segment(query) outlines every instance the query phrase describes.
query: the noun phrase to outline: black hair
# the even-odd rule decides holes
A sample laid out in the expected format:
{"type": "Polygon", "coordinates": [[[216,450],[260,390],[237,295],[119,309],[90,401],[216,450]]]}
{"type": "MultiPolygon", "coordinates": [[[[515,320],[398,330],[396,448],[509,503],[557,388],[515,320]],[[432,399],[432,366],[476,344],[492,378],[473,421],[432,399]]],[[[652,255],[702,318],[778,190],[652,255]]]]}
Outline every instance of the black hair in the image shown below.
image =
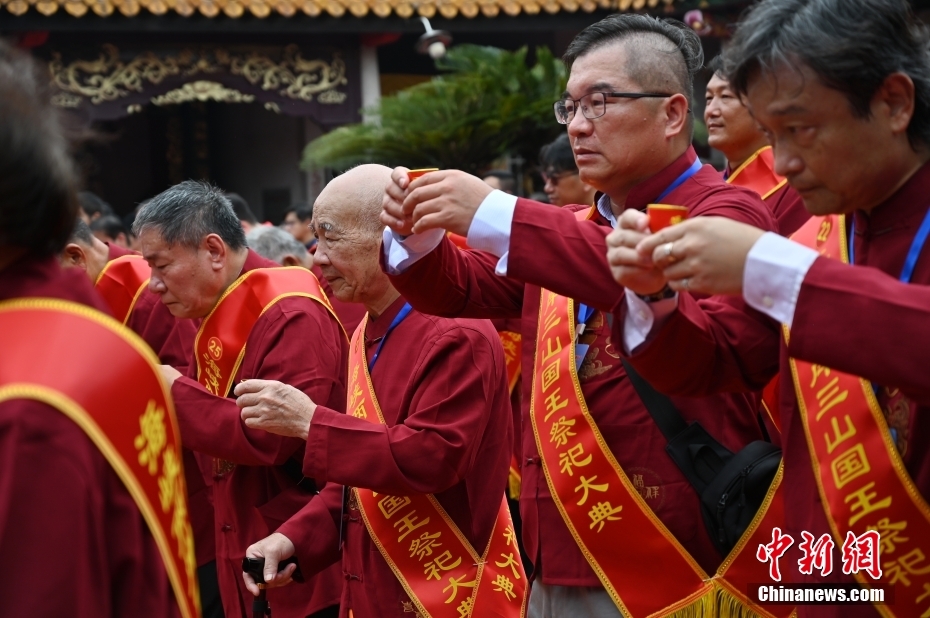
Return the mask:
{"type": "Polygon", "coordinates": [[[64,247],[72,231],[78,210],[75,188],[76,177],[58,111],[51,106],[47,73],[43,74],[29,56],[0,40],[0,247],[19,247],[39,256],[56,254],[64,247]]]}
{"type": "Polygon", "coordinates": [[[575,161],[569,138],[567,133],[563,133],[550,143],[543,146],[540,152],[540,168],[543,173],[550,175],[566,171],[577,172],[577,165],[575,161]]]}
{"type": "Polygon", "coordinates": [[[909,75],[915,86],[915,110],[907,132],[912,147],[930,144],[930,36],[926,27],[915,17],[907,0],[769,0],[757,4],[745,15],[725,53],[724,71],[731,85],[738,94],[745,95],[751,78],[760,71],[771,72],[782,66],[807,65],[824,85],[845,94],[854,114],[861,118],[869,117],[872,98],[889,75],[899,72],[909,75]]]}

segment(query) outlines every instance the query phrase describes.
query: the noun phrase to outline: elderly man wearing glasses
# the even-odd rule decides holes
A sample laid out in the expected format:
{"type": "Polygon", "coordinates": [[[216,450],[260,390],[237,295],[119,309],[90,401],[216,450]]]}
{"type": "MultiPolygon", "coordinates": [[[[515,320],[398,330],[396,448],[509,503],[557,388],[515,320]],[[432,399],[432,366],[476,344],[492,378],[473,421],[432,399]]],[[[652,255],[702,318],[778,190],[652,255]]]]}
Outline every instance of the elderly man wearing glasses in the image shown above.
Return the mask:
{"type": "MultiPolygon", "coordinates": [[[[554,208],[493,191],[477,178],[452,170],[433,172],[409,183],[405,168],[395,169],[384,200],[384,263],[394,285],[418,311],[448,316],[482,318],[522,318],[523,397],[521,450],[523,538],[536,575],[529,606],[529,617],[646,615],[707,602],[705,581],[724,557],[703,525],[698,495],[665,450],[666,441],[626,374],[616,344],[610,341],[610,309],[623,299],[624,289],[613,280],[605,257],[607,236],[622,211],[658,202],[686,206],[692,215],[725,216],[772,231],[773,218],[756,193],[726,184],[712,167],[702,166],[691,146],[692,75],[702,63],[701,45],[694,32],[679,22],[628,14],[610,16],[581,32],[564,55],[571,72],[564,98],[554,104],[556,120],[567,127],[581,180],[605,195],[594,205],[554,208]],[[469,250],[460,251],[446,237],[443,228],[468,237],[469,250]]],[[[748,392],[671,400],[688,422],[697,421],[732,452],[761,437],[756,398],[748,392]]],[[[665,297],[665,289],[647,290],[649,299],[665,297]]]]}

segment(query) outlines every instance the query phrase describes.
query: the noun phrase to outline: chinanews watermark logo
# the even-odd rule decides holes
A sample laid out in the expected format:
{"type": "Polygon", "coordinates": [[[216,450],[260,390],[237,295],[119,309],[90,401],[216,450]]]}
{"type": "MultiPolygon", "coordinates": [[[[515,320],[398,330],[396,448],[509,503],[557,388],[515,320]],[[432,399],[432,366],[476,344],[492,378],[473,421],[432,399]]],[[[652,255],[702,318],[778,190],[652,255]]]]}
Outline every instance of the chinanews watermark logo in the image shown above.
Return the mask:
{"type": "MultiPolygon", "coordinates": [[[[795,542],[794,538],[777,527],[772,530],[772,542],[758,545],[756,558],[763,563],[768,563],[771,582],[750,584],[748,592],[750,599],[759,604],[873,604],[892,605],[894,601],[894,586],[879,582],[883,575],[880,557],[882,542],[880,533],[876,530],[870,530],[858,536],[848,531],[840,552],[842,563],[838,568],[846,575],[860,574],[877,583],[828,583],[776,584],[772,582],[782,582],[782,567],[780,561],[795,542]]],[[[835,540],[828,534],[822,534],[819,538],[804,530],[798,548],[803,554],[797,562],[799,574],[829,576],[834,570],[834,556],[835,540]]],[[[930,565],[915,565],[908,565],[908,569],[930,570],[930,565]]]]}

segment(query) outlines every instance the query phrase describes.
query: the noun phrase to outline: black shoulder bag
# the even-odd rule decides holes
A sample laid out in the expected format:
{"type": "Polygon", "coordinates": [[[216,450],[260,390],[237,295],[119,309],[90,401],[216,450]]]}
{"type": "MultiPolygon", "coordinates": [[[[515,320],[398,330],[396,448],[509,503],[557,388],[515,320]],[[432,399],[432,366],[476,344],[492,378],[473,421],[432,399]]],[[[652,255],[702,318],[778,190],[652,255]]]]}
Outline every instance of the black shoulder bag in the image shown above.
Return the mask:
{"type": "Polygon", "coordinates": [[[735,454],[714,439],[697,421],[687,424],[670,399],[657,391],[624,359],[623,364],[634,388],[667,441],[666,451],[695,489],[700,499],[703,519],[712,540],[722,555],[726,556],[744,533],[763,502],[781,461],[781,450],[771,443],[763,440],[753,441],[735,454]]]}

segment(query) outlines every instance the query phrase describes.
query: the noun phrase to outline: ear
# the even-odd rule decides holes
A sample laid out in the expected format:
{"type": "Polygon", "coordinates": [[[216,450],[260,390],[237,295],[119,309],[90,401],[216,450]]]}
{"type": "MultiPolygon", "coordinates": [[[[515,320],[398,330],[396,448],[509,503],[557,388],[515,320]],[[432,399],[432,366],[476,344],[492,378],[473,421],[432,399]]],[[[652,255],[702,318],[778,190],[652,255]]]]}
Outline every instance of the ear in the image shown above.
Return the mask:
{"type": "Polygon", "coordinates": [[[283,257],[282,261],[282,265],[287,267],[294,266],[303,266],[302,262],[295,256],[291,254],[288,254],[283,257]]]}
{"type": "Polygon", "coordinates": [[[78,243],[68,243],[61,253],[61,262],[64,267],[76,267],[80,268],[86,272],[87,268],[87,257],[83,248],[78,243]]]}
{"type": "Polygon", "coordinates": [[[690,113],[687,99],[681,93],[677,93],[666,99],[664,106],[666,117],[666,123],[665,134],[667,138],[672,138],[678,136],[686,130],[690,116],[690,113]]]}
{"type": "Polygon", "coordinates": [[[216,271],[221,270],[225,266],[228,255],[228,249],[224,241],[216,233],[211,233],[206,236],[202,242],[201,248],[208,253],[210,260],[212,269],[216,271]]]}
{"type": "Polygon", "coordinates": [[[905,133],[914,115],[915,101],[915,89],[912,79],[904,73],[898,72],[887,76],[873,98],[872,105],[874,117],[876,104],[882,110],[883,114],[887,116],[889,127],[893,133],[898,134],[905,133]]]}

